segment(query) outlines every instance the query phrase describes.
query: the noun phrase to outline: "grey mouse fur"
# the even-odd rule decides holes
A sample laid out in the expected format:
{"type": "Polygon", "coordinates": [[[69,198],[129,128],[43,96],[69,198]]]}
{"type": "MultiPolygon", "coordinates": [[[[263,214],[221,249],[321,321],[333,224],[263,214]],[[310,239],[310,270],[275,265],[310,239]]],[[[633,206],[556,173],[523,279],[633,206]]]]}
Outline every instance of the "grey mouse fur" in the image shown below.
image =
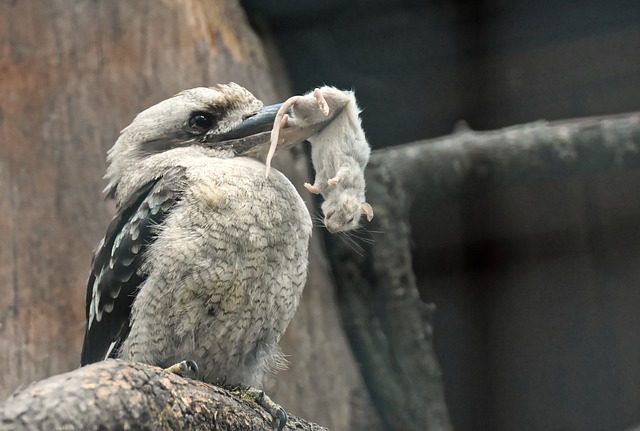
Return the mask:
{"type": "Polygon", "coordinates": [[[342,91],[330,86],[324,86],[304,95],[291,97],[282,107],[280,116],[276,118],[271,138],[277,140],[277,133],[284,125],[297,126],[319,122],[331,112],[339,111],[328,125],[317,133],[308,138],[312,146],[312,159],[316,174],[314,185],[305,183],[305,187],[312,193],[321,194],[325,200],[321,206],[325,217],[325,226],[332,233],[357,229],[361,214],[365,214],[370,222],[373,216],[373,210],[366,201],[364,171],[371,151],[361,126],[358,108],[354,93],[350,91],[342,91]],[[290,118],[285,112],[291,107],[292,114],[290,118]]]}

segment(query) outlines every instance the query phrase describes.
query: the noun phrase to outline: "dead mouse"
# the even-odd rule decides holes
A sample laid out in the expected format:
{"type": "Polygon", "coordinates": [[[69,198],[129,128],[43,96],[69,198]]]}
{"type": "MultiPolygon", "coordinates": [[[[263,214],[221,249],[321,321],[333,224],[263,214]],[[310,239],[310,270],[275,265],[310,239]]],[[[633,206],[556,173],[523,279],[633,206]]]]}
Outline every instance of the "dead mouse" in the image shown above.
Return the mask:
{"type": "MultiPolygon", "coordinates": [[[[313,185],[305,183],[305,187],[312,193],[321,194],[325,200],[321,206],[325,217],[325,225],[330,232],[348,231],[357,228],[361,214],[365,214],[369,222],[373,217],[373,211],[370,205],[366,203],[364,171],[370,155],[370,149],[360,123],[358,106],[353,92],[339,90],[333,87],[325,86],[304,95],[292,97],[283,104],[274,123],[272,134],[272,144],[269,152],[272,156],[277,144],[279,130],[287,124],[292,127],[318,123],[331,113],[336,115],[322,130],[308,138],[312,146],[312,161],[317,174],[313,185]],[[285,113],[290,109],[292,113],[291,118],[285,113]]],[[[267,162],[268,167],[271,159],[268,155],[267,162]]]]}

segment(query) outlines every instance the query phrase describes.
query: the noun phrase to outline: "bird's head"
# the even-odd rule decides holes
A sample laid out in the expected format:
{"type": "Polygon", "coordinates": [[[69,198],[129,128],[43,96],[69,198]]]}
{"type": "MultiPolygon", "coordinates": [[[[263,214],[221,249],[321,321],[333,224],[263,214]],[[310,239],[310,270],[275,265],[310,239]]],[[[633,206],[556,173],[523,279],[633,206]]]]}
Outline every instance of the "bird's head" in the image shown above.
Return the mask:
{"type": "MultiPolygon", "coordinates": [[[[244,88],[234,83],[216,85],[212,87],[199,87],[183,91],[139,113],[130,125],[123,129],[119,138],[109,152],[107,158],[109,165],[106,175],[108,181],[107,192],[112,196],[124,176],[140,168],[141,164],[159,154],[179,148],[196,146],[207,149],[207,153],[213,157],[232,157],[263,153],[268,147],[270,132],[277,112],[281,104],[264,107],[262,102],[244,88]]],[[[306,139],[312,133],[305,130],[285,130],[280,134],[286,141],[279,149],[306,139]]]]}

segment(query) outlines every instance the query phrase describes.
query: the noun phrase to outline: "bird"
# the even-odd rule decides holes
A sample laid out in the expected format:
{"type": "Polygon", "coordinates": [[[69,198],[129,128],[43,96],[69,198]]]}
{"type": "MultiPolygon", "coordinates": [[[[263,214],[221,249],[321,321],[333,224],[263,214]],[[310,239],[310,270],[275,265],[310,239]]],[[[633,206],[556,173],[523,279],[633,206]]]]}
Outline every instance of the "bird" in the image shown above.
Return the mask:
{"type": "MultiPolygon", "coordinates": [[[[312,230],[311,217],[301,197],[287,177],[276,171],[266,179],[259,154],[268,147],[270,129],[280,105],[265,106],[249,91],[234,83],[185,90],[144,110],[124,129],[107,155],[106,194],[116,202],[116,212],[93,256],[86,294],[86,328],[81,355],[81,366],[111,358],[117,358],[169,368],[186,360],[197,365],[198,379],[215,384],[225,383],[253,388],[259,387],[265,375],[282,367],[286,362],[277,344],[298,307],[306,279],[308,267],[308,246],[312,230]]],[[[317,125],[312,129],[291,129],[284,135],[282,148],[295,144],[318,129],[317,125]]]]}

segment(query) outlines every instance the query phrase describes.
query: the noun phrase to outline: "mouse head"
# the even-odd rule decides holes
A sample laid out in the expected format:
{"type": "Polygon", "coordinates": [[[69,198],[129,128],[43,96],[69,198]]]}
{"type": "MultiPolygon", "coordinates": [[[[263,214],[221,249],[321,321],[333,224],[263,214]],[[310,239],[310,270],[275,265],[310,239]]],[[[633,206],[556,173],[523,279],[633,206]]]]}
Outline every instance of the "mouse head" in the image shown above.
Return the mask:
{"type": "Polygon", "coordinates": [[[361,202],[357,196],[345,194],[337,194],[337,196],[330,196],[322,205],[322,209],[325,216],[324,222],[327,229],[330,233],[334,233],[348,231],[352,230],[358,227],[360,218],[364,214],[369,222],[373,217],[373,211],[370,205],[365,202],[361,202]]]}

